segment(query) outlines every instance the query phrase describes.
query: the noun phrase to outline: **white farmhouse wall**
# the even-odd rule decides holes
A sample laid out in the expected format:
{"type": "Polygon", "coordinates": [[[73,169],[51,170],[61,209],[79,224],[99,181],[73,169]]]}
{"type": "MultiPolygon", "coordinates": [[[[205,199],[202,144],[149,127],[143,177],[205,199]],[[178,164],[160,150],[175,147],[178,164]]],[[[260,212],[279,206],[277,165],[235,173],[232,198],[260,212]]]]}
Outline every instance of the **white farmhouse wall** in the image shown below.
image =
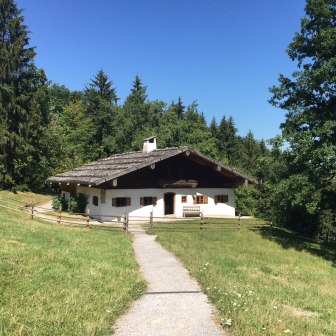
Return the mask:
{"type": "Polygon", "coordinates": [[[197,204],[205,216],[235,216],[235,211],[234,190],[227,188],[201,188],[191,189],[189,188],[183,189],[112,189],[106,190],[106,198],[105,203],[101,203],[101,190],[97,188],[79,186],[76,193],[82,193],[88,196],[88,200],[90,208],[90,215],[105,220],[113,219],[103,215],[120,216],[126,213],[132,216],[148,217],[152,210],[154,217],[160,217],[164,216],[164,193],[175,193],[174,206],[174,215],[178,217],[183,217],[183,206],[193,206],[193,196],[198,195],[204,195],[208,196],[208,204],[197,204]],[[131,197],[131,205],[124,207],[112,207],[112,198],[117,197],[131,197]],[[157,197],[157,205],[140,206],[140,197],[157,197]],[[217,195],[224,195],[228,195],[228,203],[215,203],[213,198],[217,195]],[[97,196],[99,201],[98,207],[92,204],[92,200],[93,196],[97,196]],[[187,203],[181,203],[181,196],[187,196],[187,203]]]}

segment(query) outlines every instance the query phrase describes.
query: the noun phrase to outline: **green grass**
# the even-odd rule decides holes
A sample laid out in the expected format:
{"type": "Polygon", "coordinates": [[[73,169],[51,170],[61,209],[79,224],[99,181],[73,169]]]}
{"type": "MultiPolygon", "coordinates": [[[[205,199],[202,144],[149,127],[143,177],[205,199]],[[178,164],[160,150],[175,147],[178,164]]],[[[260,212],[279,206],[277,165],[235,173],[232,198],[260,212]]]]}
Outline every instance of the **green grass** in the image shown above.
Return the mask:
{"type": "MultiPolygon", "coordinates": [[[[111,327],[118,316],[128,308],[132,302],[144,292],[146,284],[139,274],[138,267],[134,259],[130,238],[117,230],[99,229],[88,229],[60,226],[35,220],[29,220],[27,215],[0,208],[0,335],[105,335],[111,331],[111,327]]],[[[36,195],[35,199],[45,201],[44,197],[36,195]]],[[[28,196],[19,195],[21,200],[28,196]]]]}
{"type": "MultiPolygon", "coordinates": [[[[220,230],[216,231],[206,230],[202,235],[198,230],[166,229],[176,227],[180,224],[160,224],[154,231],[162,245],[179,257],[192,274],[199,282],[203,290],[218,309],[223,327],[228,330],[230,336],[282,335],[319,336],[325,335],[332,336],[336,335],[336,246],[324,246],[303,237],[299,237],[290,231],[262,226],[262,222],[254,221],[251,224],[260,224],[253,228],[248,220],[244,220],[242,226],[247,228],[240,230],[220,230]]],[[[210,220],[210,227],[218,225],[219,220],[210,220]]],[[[190,223],[184,227],[190,227],[194,224],[190,223]]],[[[228,223],[235,222],[227,219],[228,223]]],[[[193,225],[198,227],[198,222],[193,225]]]]}
{"type": "Polygon", "coordinates": [[[39,194],[31,192],[18,192],[15,194],[12,192],[4,190],[0,190],[0,199],[3,195],[6,199],[6,201],[11,202],[10,198],[11,199],[15,202],[13,203],[20,202],[24,202],[28,204],[32,203],[41,205],[51,200],[51,195],[47,194],[39,194]]]}

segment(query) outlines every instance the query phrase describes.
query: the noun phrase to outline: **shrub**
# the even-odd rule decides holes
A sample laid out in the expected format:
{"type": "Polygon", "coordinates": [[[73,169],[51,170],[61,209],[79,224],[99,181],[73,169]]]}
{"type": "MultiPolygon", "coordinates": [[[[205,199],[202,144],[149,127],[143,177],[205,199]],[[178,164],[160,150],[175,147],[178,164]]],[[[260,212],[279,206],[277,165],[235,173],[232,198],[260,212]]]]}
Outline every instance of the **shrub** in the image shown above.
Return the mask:
{"type": "Polygon", "coordinates": [[[87,203],[87,199],[85,195],[83,194],[79,194],[78,197],[71,197],[70,200],[70,211],[76,213],[84,213],[87,203]]]}
{"type": "Polygon", "coordinates": [[[68,209],[68,203],[65,199],[64,201],[61,196],[54,196],[52,199],[52,208],[56,211],[58,211],[61,205],[61,210],[63,210],[63,211],[68,209]]]}

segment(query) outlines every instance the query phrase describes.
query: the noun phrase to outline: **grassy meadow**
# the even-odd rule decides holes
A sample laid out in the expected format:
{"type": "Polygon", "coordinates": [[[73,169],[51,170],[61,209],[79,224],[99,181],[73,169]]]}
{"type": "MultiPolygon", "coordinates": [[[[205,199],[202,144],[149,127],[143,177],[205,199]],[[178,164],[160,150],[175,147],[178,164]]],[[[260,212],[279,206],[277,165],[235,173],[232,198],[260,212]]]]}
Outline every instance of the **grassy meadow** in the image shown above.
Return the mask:
{"type": "MultiPolygon", "coordinates": [[[[25,214],[17,213],[0,207],[0,335],[105,335],[111,332],[111,327],[118,316],[128,308],[132,302],[144,292],[146,286],[138,271],[138,267],[134,259],[130,238],[118,231],[105,229],[89,229],[63,226],[30,219],[25,214]]],[[[26,193],[15,195],[1,192],[2,195],[28,202],[32,200],[41,203],[49,201],[49,196],[26,193]]]]}
{"type": "MultiPolygon", "coordinates": [[[[203,290],[218,310],[221,323],[231,336],[283,335],[318,336],[336,336],[336,247],[324,246],[279,228],[270,228],[261,222],[250,220],[243,220],[242,230],[205,230],[202,235],[199,230],[188,230],[193,223],[186,225],[184,230],[177,224],[160,224],[154,231],[159,242],[179,258],[199,282],[203,290]]],[[[219,220],[211,220],[209,226],[215,228],[219,220]]],[[[228,226],[234,227],[232,220],[228,220],[228,226]]]]}

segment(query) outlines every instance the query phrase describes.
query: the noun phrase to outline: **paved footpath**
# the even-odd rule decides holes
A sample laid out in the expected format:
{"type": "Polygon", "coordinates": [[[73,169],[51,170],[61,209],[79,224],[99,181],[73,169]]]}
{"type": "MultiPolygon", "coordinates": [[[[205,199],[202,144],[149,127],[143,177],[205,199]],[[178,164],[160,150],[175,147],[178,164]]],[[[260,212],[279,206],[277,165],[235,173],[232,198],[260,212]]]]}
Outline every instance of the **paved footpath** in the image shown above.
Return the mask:
{"type": "Polygon", "coordinates": [[[200,288],[196,281],[190,276],[188,272],[176,258],[155,241],[155,236],[151,236],[144,233],[139,233],[134,235],[134,241],[133,245],[138,263],[143,274],[148,283],[148,291],[137,301],[133,305],[129,311],[117,321],[114,327],[115,331],[115,336],[217,336],[224,335],[224,332],[215,320],[216,316],[213,308],[208,302],[206,295],[202,293],[200,288]]]}

